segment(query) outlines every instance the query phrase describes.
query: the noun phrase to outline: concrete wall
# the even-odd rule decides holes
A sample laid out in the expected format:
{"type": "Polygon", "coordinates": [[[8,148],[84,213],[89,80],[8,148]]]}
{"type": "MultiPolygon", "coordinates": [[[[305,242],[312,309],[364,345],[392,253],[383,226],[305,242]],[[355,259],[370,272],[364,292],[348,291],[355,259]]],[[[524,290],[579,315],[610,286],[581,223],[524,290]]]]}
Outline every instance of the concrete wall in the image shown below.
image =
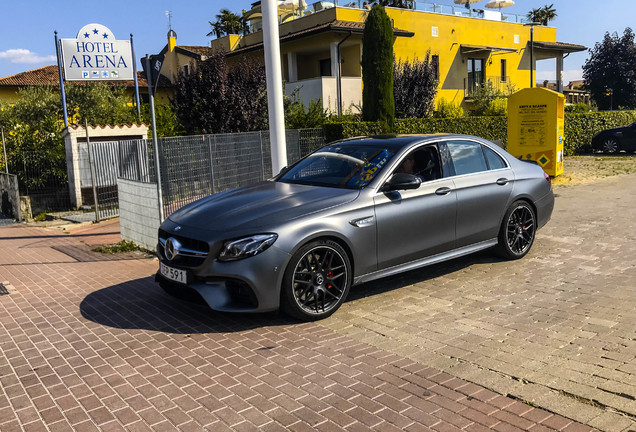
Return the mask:
{"type": "Polygon", "coordinates": [[[131,241],[140,246],[150,250],[155,250],[157,241],[157,231],[160,224],[160,220],[157,187],[157,183],[145,183],[118,178],[120,221],[121,236],[123,240],[131,241]]]}
{"type": "Polygon", "coordinates": [[[0,213],[4,214],[5,216],[21,220],[20,202],[17,176],[12,174],[0,173],[0,213]]]}

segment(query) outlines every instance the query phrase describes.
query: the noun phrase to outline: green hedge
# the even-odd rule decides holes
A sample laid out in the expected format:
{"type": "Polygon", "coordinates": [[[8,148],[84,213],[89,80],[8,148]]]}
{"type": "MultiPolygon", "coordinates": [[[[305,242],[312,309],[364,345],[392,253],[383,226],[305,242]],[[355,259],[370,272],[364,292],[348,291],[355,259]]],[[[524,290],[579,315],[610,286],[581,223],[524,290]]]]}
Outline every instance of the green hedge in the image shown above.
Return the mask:
{"type": "MultiPolygon", "coordinates": [[[[483,117],[466,117],[455,119],[442,119],[438,118],[422,119],[396,119],[394,125],[395,133],[406,134],[451,133],[474,135],[493,141],[499,141],[505,146],[507,142],[507,116],[485,116],[483,117]]],[[[636,111],[612,111],[608,112],[580,113],[565,113],[564,129],[565,155],[583,154],[591,152],[591,138],[598,132],[605,129],[627,125],[636,121],[636,111]]],[[[382,128],[380,123],[372,122],[349,122],[331,123],[324,125],[325,136],[328,142],[344,138],[382,134],[382,128]]]]}
{"type": "Polygon", "coordinates": [[[592,152],[591,141],[593,136],[600,131],[610,128],[624,126],[636,121],[636,111],[607,111],[603,112],[583,113],[571,113],[565,114],[565,130],[564,134],[565,146],[565,155],[571,155],[587,153],[592,152]]]}

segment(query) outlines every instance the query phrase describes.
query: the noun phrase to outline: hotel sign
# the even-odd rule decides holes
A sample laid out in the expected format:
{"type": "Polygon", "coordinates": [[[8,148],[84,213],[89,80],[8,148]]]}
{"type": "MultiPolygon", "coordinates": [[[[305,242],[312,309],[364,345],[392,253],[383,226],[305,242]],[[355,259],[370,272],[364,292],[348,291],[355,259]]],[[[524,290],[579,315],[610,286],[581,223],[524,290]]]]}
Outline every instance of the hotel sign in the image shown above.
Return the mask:
{"type": "Polygon", "coordinates": [[[98,24],[90,24],[83,27],[78,33],[76,39],[61,39],[62,55],[65,80],[70,81],[91,81],[134,80],[133,63],[131,45],[129,40],[116,40],[112,32],[105,26],[98,24]]]}

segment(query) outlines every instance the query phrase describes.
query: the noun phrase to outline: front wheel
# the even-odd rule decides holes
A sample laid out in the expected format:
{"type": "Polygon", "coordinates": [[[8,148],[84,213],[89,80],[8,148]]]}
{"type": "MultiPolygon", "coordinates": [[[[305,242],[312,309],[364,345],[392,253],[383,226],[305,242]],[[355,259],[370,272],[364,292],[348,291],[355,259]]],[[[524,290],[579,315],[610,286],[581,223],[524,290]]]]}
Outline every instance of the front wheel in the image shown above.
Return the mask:
{"type": "Polygon", "coordinates": [[[619,152],[620,150],[619,144],[617,140],[612,137],[608,137],[602,140],[601,147],[602,151],[607,154],[615,154],[619,152]]]}
{"type": "Polygon", "coordinates": [[[329,240],[318,240],[301,247],[293,256],[285,271],[281,293],[281,310],[287,314],[304,321],[312,321],[328,317],[338,309],[347,297],[352,280],[350,259],[344,249],[338,244],[329,240]]]}
{"type": "Polygon", "coordinates": [[[529,251],[534,241],[536,230],[536,218],[533,208],[525,201],[515,201],[506,212],[499,233],[497,250],[500,255],[507,259],[519,259],[526,255],[529,251]]]}

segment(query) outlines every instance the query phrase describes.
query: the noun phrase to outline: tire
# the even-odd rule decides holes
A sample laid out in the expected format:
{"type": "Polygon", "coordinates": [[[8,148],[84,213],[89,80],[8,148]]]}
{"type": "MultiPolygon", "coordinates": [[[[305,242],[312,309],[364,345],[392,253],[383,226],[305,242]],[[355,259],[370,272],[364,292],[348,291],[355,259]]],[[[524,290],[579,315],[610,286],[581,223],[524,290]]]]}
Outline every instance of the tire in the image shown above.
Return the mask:
{"type": "Polygon", "coordinates": [[[613,137],[605,137],[601,142],[601,150],[606,154],[615,154],[619,152],[620,151],[620,147],[619,143],[617,139],[613,137]]]}
{"type": "Polygon", "coordinates": [[[529,251],[534,241],[536,232],[536,216],[532,207],[525,201],[520,200],[513,203],[506,212],[499,232],[497,250],[498,254],[504,258],[512,260],[519,259],[525,256],[529,251]]]}
{"type": "Polygon", "coordinates": [[[285,271],[281,291],[281,310],[288,315],[303,321],[314,321],[328,317],[338,309],[347,297],[352,279],[351,263],[347,253],[339,244],[329,240],[317,240],[303,246],[293,255],[285,271]]]}

